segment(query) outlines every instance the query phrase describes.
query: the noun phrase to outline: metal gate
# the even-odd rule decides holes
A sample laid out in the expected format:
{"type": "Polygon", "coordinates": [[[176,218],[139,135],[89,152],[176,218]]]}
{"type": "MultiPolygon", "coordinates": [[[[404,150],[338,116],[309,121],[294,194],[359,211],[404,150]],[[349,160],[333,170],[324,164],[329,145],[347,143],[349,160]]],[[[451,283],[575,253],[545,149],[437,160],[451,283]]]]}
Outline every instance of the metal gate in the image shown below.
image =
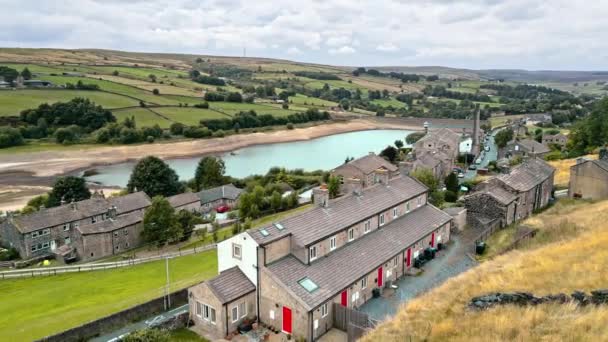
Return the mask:
{"type": "Polygon", "coordinates": [[[343,306],[338,303],[333,303],[333,323],[334,327],[347,333],[348,338],[348,342],[353,342],[357,340],[370,330],[371,330],[376,326],[378,322],[372,319],[365,313],[352,309],[343,306]]]}

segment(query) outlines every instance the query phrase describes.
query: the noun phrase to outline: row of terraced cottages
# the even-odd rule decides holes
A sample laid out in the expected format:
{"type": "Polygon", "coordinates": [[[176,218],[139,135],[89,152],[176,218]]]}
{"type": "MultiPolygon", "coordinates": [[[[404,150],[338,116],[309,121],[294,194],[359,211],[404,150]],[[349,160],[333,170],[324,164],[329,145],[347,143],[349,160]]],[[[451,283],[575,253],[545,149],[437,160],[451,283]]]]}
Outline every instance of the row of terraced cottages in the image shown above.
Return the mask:
{"type": "Polygon", "coordinates": [[[413,178],[389,171],[379,163],[373,183],[363,186],[363,181],[351,178],[345,180],[353,191],[335,200],[329,200],[327,189],[323,187],[314,191],[315,208],[284,219],[261,229],[247,231],[218,244],[218,265],[220,274],[212,280],[196,285],[190,289],[190,307],[191,317],[200,330],[213,337],[222,337],[234,331],[243,319],[257,317],[259,321],[294,337],[314,341],[333,327],[333,303],[356,309],[372,297],[372,290],[385,288],[413,267],[415,259],[428,247],[449,241],[452,221],[450,216],[427,202],[428,188],[413,178]]]}

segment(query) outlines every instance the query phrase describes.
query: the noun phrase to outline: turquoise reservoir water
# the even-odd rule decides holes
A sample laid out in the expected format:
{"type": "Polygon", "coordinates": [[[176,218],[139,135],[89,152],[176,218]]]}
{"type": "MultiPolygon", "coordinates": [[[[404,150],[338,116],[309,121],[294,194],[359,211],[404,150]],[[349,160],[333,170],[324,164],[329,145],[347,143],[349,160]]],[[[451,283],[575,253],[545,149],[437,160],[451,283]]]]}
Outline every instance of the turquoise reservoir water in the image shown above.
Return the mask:
{"type": "MultiPolygon", "coordinates": [[[[392,145],[396,139],[402,140],[413,131],[399,130],[369,130],[339,134],[306,141],[302,141],[261,145],[244,148],[230,153],[218,155],[225,161],[227,175],[240,178],[255,174],[264,174],[272,167],[277,166],[292,169],[300,168],[309,171],[320,169],[328,170],[342,163],[347,156],[360,157],[371,151],[378,153],[388,145],[392,145]]],[[[87,180],[109,186],[126,186],[132,169],[135,163],[129,162],[95,168],[99,173],[86,179],[87,180]]],[[[200,157],[168,160],[166,161],[178,174],[181,180],[192,179],[200,157]]],[[[461,149],[466,149],[466,140],[461,145],[461,149]]]]}

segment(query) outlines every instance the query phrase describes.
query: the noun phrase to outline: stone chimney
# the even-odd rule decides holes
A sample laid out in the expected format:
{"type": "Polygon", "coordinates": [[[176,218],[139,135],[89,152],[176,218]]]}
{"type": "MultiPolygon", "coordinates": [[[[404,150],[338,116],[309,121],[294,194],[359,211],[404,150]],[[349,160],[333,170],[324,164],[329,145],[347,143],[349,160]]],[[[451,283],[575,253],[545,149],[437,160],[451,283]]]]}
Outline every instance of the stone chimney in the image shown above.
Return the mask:
{"type": "Polygon", "coordinates": [[[428,121],[425,121],[423,124],[425,134],[428,134],[429,126],[430,125],[428,121]]]}
{"type": "Polygon", "coordinates": [[[475,111],[475,116],[473,125],[472,140],[472,147],[471,152],[476,156],[479,152],[479,141],[480,119],[480,110],[479,105],[477,105],[475,111]]]}
{"type": "Polygon", "coordinates": [[[66,204],[66,202],[64,197],[63,195],[60,201],[60,205],[62,206],[66,204]]]}
{"type": "Polygon", "coordinates": [[[73,199],[70,204],[72,210],[75,211],[78,209],[77,202],[76,203],[73,199]]]}
{"type": "Polygon", "coordinates": [[[313,189],[313,202],[319,206],[322,207],[328,207],[329,205],[329,192],[326,184],[323,184],[318,188],[313,189]]]}
{"type": "Polygon", "coordinates": [[[604,146],[599,149],[599,159],[601,160],[608,161],[608,149],[604,146]]]}
{"type": "Polygon", "coordinates": [[[108,210],[107,216],[111,219],[115,219],[117,215],[117,210],[116,206],[112,205],[108,210]]]}
{"type": "Polygon", "coordinates": [[[351,193],[355,195],[360,196],[362,193],[363,185],[361,180],[357,178],[349,178],[345,180],[345,182],[346,188],[348,193],[351,193]]]}

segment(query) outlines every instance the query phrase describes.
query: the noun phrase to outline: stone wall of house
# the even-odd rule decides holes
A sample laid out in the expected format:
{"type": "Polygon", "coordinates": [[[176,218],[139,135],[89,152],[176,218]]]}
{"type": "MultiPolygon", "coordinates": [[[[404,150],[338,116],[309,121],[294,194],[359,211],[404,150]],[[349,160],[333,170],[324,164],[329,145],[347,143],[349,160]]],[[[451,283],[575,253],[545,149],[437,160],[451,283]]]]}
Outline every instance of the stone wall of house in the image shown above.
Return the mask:
{"type": "Polygon", "coordinates": [[[509,224],[512,220],[514,207],[513,205],[507,206],[499,202],[490,195],[483,193],[479,193],[470,196],[466,196],[464,200],[465,206],[467,210],[466,221],[470,227],[478,229],[483,229],[487,228],[480,223],[479,219],[482,217],[501,220],[503,225],[509,224]],[[509,206],[511,208],[511,212],[509,215],[509,206]]]}
{"type": "Polygon", "coordinates": [[[215,295],[212,290],[208,287],[207,283],[203,282],[188,289],[188,302],[190,315],[195,325],[200,325],[204,327],[204,330],[211,331],[218,336],[227,336],[226,327],[226,315],[227,313],[225,307],[215,295]],[[201,312],[197,312],[197,302],[208,306],[214,309],[216,313],[215,322],[204,318],[202,310],[201,312]]]}
{"type": "Polygon", "coordinates": [[[586,199],[602,199],[608,197],[608,172],[602,169],[592,162],[584,162],[570,168],[570,179],[568,195],[572,198],[576,196],[586,199]]]}
{"type": "Polygon", "coordinates": [[[267,264],[277,260],[290,254],[291,248],[291,237],[286,235],[285,237],[264,246],[265,252],[265,263],[267,264]]]}
{"type": "MultiPolygon", "coordinates": [[[[79,326],[54,335],[48,336],[37,341],[52,342],[75,342],[84,341],[104,333],[107,333],[136,321],[142,320],[164,311],[164,305],[165,297],[160,297],[147,302],[116,313],[79,326]]],[[[188,290],[184,289],[170,294],[171,298],[172,309],[187,303],[187,298],[188,290]]]]}
{"type": "Polygon", "coordinates": [[[14,224],[10,221],[10,217],[8,220],[0,224],[0,241],[3,246],[12,247],[18,250],[19,253],[22,258],[28,258],[29,256],[28,251],[25,246],[24,235],[19,232],[14,224]]]}
{"type": "Polygon", "coordinates": [[[78,255],[81,260],[90,260],[121,253],[141,245],[141,235],[143,228],[142,222],[110,232],[104,233],[82,235],[76,239],[74,244],[76,248],[78,255]]]}
{"type": "Polygon", "coordinates": [[[246,318],[250,319],[254,318],[257,314],[256,299],[257,299],[256,292],[254,291],[225,305],[227,311],[228,317],[228,334],[237,330],[239,324],[246,318]],[[239,312],[237,318],[233,317],[233,308],[238,307],[241,303],[245,305],[247,311],[246,314],[239,312]]]}
{"type": "Polygon", "coordinates": [[[195,202],[191,203],[190,203],[180,206],[174,208],[176,212],[177,211],[184,210],[195,213],[199,213],[201,210],[201,206],[200,201],[195,202]]]}
{"type": "Polygon", "coordinates": [[[204,213],[208,213],[214,210],[218,207],[224,205],[229,207],[232,208],[236,207],[238,204],[238,200],[226,199],[219,199],[211,202],[203,203],[200,206],[200,211],[204,213]]]}
{"type": "Polygon", "coordinates": [[[259,319],[264,323],[282,331],[282,327],[283,317],[282,318],[283,307],[285,306],[291,309],[292,317],[292,336],[297,337],[303,337],[310,341],[313,339],[310,335],[310,324],[308,312],[305,307],[292,296],[280,283],[273,279],[270,273],[264,267],[260,267],[260,315],[259,319]]]}

